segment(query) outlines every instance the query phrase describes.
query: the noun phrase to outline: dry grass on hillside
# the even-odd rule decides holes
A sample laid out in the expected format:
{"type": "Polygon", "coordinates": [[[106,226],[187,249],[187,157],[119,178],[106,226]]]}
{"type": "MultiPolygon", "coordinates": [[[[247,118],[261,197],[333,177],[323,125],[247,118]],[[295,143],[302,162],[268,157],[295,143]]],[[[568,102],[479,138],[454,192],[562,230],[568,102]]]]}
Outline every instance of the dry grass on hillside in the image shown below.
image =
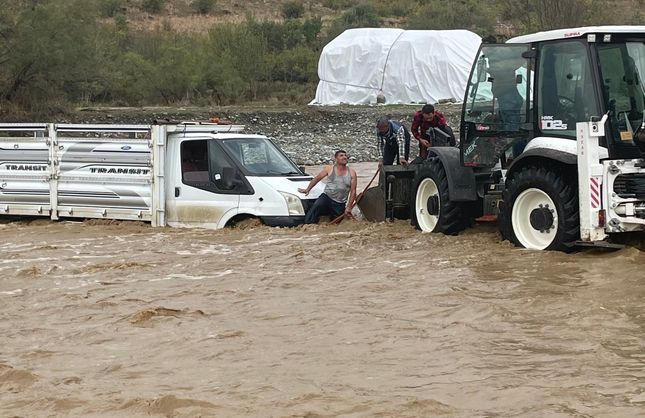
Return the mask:
{"type": "MultiPolygon", "coordinates": [[[[162,12],[157,15],[144,12],[131,3],[127,10],[127,19],[132,27],[140,29],[153,29],[161,25],[167,26],[179,32],[198,33],[207,31],[214,23],[238,23],[244,21],[249,14],[259,21],[282,21],[282,5],[291,0],[216,0],[213,11],[208,15],[197,14],[191,4],[194,0],[168,0],[162,12]]],[[[304,17],[320,16],[324,22],[331,20],[341,13],[325,7],[321,3],[312,1],[304,2],[305,8],[304,17]]]]}

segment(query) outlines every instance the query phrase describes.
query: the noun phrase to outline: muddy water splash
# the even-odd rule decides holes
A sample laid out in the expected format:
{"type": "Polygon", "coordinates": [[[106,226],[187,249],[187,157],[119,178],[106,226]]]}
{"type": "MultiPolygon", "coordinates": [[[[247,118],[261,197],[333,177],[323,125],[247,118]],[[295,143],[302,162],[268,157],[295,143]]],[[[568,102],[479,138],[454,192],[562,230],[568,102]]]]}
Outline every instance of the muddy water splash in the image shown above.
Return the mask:
{"type": "Polygon", "coordinates": [[[645,415],[645,253],[630,248],[611,253],[588,252],[570,255],[522,250],[501,241],[494,227],[480,226],[456,237],[420,233],[403,221],[378,224],[352,221],[336,226],[306,226],[284,230],[254,225],[217,231],[158,229],[136,223],[35,221],[0,224],[0,344],[0,416],[156,416],[365,417],[472,416],[571,417],[636,417],[645,415]]]}

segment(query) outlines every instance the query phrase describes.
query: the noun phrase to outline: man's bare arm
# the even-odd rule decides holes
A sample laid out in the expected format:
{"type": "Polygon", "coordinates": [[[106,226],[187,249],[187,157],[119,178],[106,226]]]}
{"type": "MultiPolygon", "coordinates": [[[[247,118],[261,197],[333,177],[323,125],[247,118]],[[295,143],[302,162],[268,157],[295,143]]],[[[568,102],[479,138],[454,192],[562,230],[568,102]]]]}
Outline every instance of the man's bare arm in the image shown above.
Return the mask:
{"type": "Polygon", "coordinates": [[[317,184],[325,177],[329,175],[331,166],[326,166],[311,180],[306,188],[298,188],[298,191],[303,194],[308,195],[312,188],[317,184]]]}

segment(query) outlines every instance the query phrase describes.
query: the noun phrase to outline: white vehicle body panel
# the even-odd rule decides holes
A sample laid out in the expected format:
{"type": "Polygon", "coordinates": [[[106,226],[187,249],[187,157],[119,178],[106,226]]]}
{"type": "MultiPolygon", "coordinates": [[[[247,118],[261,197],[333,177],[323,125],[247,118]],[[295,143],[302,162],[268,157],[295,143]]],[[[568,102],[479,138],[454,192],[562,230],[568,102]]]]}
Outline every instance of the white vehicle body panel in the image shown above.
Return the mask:
{"type": "MultiPolygon", "coordinates": [[[[260,214],[267,216],[289,216],[289,213],[286,202],[279,192],[289,193],[296,196],[303,196],[296,190],[299,188],[306,188],[310,180],[305,177],[298,177],[293,179],[282,177],[246,177],[256,192],[252,195],[244,195],[240,196],[239,213],[247,213],[256,216],[260,214]]],[[[309,199],[316,198],[322,193],[324,186],[319,183],[311,191],[307,197],[309,199]]]]}
{"type": "MultiPolygon", "coordinates": [[[[524,152],[535,149],[546,149],[559,151],[576,156],[578,154],[577,147],[577,142],[570,139],[555,137],[536,137],[529,141],[524,150],[524,152]]],[[[599,159],[608,158],[608,150],[604,147],[599,147],[599,159]]]]}
{"type": "Polygon", "coordinates": [[[615,233],[641,231],[645,231],[645,202],[638,198],[638,194],[633,192],[630,181],[645,177],[645,166],[642,160],[611,160],[602,158],[602,150],[607,150],[598,145],[599,138],[605,135],[605,124],[608,116],[604,115],[600,122],[581,122],[577,124],[578,171],[581,239],[585,241],[597,241],[604,240],[608,233],[615,233]]]}
{"type": "Polygon", "coordinates": [[[580,37],[586,34],[601,34],[624,33],[638,33],[645,32],[645,26],[632,26],[618,25],[614,26],[608,25],[606,26],[594,26],[553,30],[524,35],[512,38],[507,41],[507,43],[531,43],[545,41],[580,37]]]}

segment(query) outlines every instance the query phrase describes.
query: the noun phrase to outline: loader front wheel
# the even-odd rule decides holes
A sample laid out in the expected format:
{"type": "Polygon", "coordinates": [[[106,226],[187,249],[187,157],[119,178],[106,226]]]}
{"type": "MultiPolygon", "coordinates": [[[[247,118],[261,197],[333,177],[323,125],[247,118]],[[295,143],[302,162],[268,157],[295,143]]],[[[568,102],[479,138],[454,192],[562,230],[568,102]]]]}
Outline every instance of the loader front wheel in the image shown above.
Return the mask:
{"type": "Polygon", "coordinates": [[[413,225],[425,232],[438,232],[450,235],[454,235],[462,231],[470,224],[464,211],[463,204],[451,201],[449,197],[448,181],[445,170],[439,158],[430,157],[419,169],[413,183],[412,209],[411,220],[413,225]]]}
{"type": "Polygon", "coordinates": [[[504,238],[508,239],[517,246],[531,249],[544,250],[558,250],[565,251],[571,248],[571,244],[580,238],[577,183],[574,176],[566,171],[552,168],[527,166],[507,180],[506,189],[503,195],[504,203],[501,208],[500,215],[498,219],[501,232],[504,238]]]}

